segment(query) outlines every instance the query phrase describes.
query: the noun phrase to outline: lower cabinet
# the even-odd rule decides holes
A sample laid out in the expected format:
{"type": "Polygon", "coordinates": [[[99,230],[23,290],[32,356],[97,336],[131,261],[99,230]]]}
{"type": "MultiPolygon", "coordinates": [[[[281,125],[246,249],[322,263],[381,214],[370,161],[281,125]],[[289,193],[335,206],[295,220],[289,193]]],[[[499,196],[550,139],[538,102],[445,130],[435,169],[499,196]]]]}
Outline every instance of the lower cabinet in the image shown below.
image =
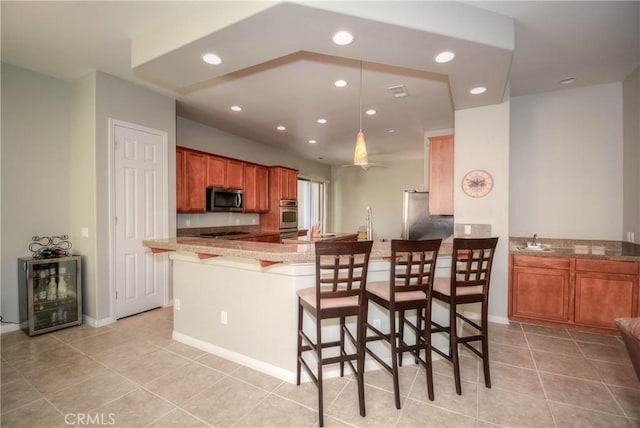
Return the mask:
{"type": "Polygon", "coordinates": [[[544,257],[512,255],[510,259],[509,318],[518,321],[539,321],[545,324],[580,327],[597,331],[617,331],[614,320],[619,317],[637,317],[639,312],[639,269],[640,263],[632,262],[586,259],[544,257]]]}
{"type": "Polygon", "coordinates": [[[615,328],[614,319],[622,317],[633,317],[638,316],[639,286],[638,263],[632,262],[589,260],[578,260],[576,264],[575,287],[575,315],[574,320],[576,324],[591,326],[598,326],[606,328],[615,328]]]}

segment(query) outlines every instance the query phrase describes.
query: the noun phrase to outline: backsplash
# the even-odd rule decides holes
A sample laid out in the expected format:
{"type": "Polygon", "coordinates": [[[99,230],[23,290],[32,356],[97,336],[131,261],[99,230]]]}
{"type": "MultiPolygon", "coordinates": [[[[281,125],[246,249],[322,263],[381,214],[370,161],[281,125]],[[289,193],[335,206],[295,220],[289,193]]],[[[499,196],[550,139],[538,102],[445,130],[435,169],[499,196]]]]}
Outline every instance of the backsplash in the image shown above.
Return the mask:
{"type": "Polygon", "coordinates": [[[230,213],[225,212],[221,213],[186,214],[177,214],[177,218],[176,225],[178,229],[188,228],[214,227],[244,225],[259,225],[259,214],[230,213]]]}

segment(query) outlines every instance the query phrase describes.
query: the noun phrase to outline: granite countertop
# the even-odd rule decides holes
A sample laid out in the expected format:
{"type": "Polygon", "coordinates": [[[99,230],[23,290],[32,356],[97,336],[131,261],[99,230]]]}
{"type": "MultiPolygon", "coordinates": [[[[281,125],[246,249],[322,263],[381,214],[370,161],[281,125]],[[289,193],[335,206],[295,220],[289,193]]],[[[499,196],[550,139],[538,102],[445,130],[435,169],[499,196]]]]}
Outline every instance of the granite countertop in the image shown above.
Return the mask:
{"type": "Polygon", "coordinates": [[[540,238],[536,240],[541,244],[541,249],[535,250],[527,249],[527,242],[532,239],[529,237],[510,237],[510,253],[514,254],[532,256],[551,257],[574,258],[583,258],[626,261],[640,261],[640,245],[619,241],[593,240],[555,239],[548,239],[540,238]]]}
{"type": "MultiPolygon", "coordinates": [[[[177,251],[195,253],[202,258],[209,256],[222,256],[243,258],[257,260],[263,262],[315,262],[314,244],[272,243],[222,239],[220,238],[215,239],[195,237],[178,237],[165,239],[147,240],[143,241],[143,245],[157,252],[166,251],[177,251]]],[[[390,257],[390,242],[374,242],[370,258],[377,259],[390,257]]],[[[443,242],[438,256],[450,256],[452,249],[452,244],[443,242]]]]}
{"type": "Polygon", "coordinates": [[[296,239],[284,239],[283,242],[293,244],[312,244],[316,242],[329,241],[339,240],[349,238],[356,238],[358,233],[330,233],[328,234],[324,234],[319,237],[314,237],[310,238],[306,236],[301,236],[296,239]]]}

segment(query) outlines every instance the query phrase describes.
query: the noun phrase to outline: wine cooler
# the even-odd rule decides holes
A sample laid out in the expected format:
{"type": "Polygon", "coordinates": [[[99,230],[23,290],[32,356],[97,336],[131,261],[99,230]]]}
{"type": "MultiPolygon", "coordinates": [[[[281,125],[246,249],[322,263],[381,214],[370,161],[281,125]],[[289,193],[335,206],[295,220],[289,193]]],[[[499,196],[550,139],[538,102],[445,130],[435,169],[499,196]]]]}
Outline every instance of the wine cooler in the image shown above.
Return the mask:
{"type": "Polygon", "coordinates": [[[43,258],[18,258],[20,317],[24,331],[31,336],[81,324],[82,320],[81,269],[81,256],[67,256],[63,257],[43,258]]]}

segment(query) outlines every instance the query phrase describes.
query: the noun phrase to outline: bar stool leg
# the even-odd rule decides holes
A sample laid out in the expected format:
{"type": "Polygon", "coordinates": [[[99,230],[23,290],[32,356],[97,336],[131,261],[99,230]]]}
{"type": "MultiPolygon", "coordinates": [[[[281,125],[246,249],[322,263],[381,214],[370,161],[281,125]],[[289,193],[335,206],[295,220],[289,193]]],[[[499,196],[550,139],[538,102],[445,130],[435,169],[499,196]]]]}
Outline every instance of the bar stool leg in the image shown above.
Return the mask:
{"type": "Polygon", "coordinates": [[[302,353],[302,336],[301,332],[303,327],[303,311],[304,311],[303,307],[299,302],[298,309],[298,327],[297,350],[297,369],[296,384],[300,386],[301,378],[301,361],[300,361],[302,353]]]}
{"type": "Polygon", "coordinates": [[[454,375],[456,387],[456,391],[457,395],[461,395],[460,365],[459,361],[458,348],[457,319],[457,309],[453,299],[450,305],[450,324],[449,328],[450,342],[450,347],[453,366],[454,371],[454,375]]]}
{"type": "Polygon", "coordinates": [[[482,326],[482,349],[485,384],[486,388],[491,388],[490,370],[489,363],[488,335],[488,302],[483,302],[481,328],[482,326]]]}
{"type": "MultiPolygon", "coordinates": [[[[340,322],[339,320],[340,328],[340,355],[343,356],[345,355],[345,350],[344,346],[345,344],[345,317],[340,317],[340,322]]],[[[344,377],[344,361],[340,361],[340,377],[344,377]]]]}
{"type": "MultiPolygon", "coordinates": [[[[426,375],[428,395],[429,400],[433,401],[434,399],[433,372],[432,371],[431,330],[430,328],[431,324],[431,311],[429,305],[425,309],[425,327],[423,331],[424,335],[423,339],[425,344],[425,353],[426,371],[426,375]]],[[[420,319],[422,311],[418,310],[420,319]]],[[[419,335],[418,333],[417,338],[418,340],[419,335]]]]}
{"type": "MultiPolygon", "coordinates": [[[[390,339],[389,341],[391,350],[392,370],[395,402],[397,410],[401,408],[399,389],[398,368],[399,363],[398,363],[397,340],[402,341],[402,334],[397,334],[396,332],[395,311],[392,305],[389,310],[389,319],[390,325],[389,329],[390,339]]],[[[403,325],[404,311],[400,311],[400,317],[399,324],[401,328],[403,325]]],[[[399,358],[403,358],[401,354],[399,358]]]]}
{"type": "Polygon", "coordinates": [[[322,358],[322,350],[321,327],[321,320],[318,318],[316,318],[316,337],[317,359],[317,382],[318,392],[319,422],[319,426],[322,427],[324,426],[323,417],[323,389],[322,358]]]}
{"type": "Polygon", "coordinates": [[[356,331],[357,335],[356,339],[358,356],[357,361],[357,376],[358,386],[359,404],[360,416],[364,417],[366,416],[364,383],[365,359],[366,331],[367,331],[368,305],[367,299],[365,298],[361,305],[360,312],[357,319],[357,327],[356,331]]]}

